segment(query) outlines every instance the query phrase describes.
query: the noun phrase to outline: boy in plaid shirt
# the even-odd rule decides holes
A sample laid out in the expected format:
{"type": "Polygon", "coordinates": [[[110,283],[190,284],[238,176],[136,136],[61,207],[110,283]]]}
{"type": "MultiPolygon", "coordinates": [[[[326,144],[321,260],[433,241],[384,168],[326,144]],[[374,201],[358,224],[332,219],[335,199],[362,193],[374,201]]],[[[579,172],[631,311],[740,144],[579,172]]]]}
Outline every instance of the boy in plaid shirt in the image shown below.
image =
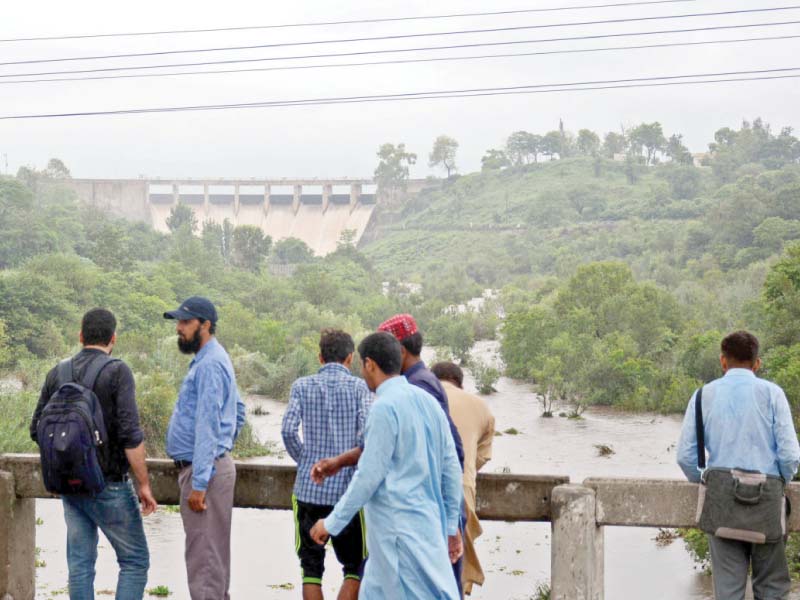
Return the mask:
{"type": "MultiPolygon", "coordinates": [[[[350,373],[349,368],[353,360],[354,344],[350,335],[342,331],[329,329],[321,333],[319,358],[322,366],[317,374],[298,379],[292,386],[289,404],[282,421],[282,437],[288,453],[299,464],[293,494],[295,526],[295,548],[301,563],[304,600],[319,600],[323,598],[321,583],[324,569],[325,548],[312,540],[308,532],[316,521],[327,517],[350,483],[355,467],[346,467],[319,485],[312,482],[311,469],[316,462],[325,457],[338,455],[362,444],[367,413],[372,396],[365,382],[350,373]],[[298,432],[301,425],[303,433],[301,438],[298,432]]],[[[360,512],[339,535],[331,539],[338,560],[342,565],[345,579],[339,597],[343,600],[357,600],[364,563],[367,556],[363,516],[360,512]]]]}

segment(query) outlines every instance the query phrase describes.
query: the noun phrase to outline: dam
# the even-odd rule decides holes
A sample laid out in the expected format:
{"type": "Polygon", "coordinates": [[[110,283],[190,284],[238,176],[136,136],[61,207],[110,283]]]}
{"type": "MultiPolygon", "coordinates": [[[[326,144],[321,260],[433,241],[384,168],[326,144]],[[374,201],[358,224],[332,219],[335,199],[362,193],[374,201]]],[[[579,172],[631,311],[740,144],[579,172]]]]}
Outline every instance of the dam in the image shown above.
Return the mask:
{"type": "Polygon", "coordinates": [[[199,225],[208,222],[223,223],[226,219],[234,226],[249,225],[258,227],[275,242],[291,237],[301,239],[319,256],[335,251],[337,242],[345,231],[352,231],[356,244],[361,239],[372,217],[377,201],[376,185],[371,179],[169,179],[78,179],[60,180],[59,184],[72,188],[80,200],[128,220],[145,222],[162,232],[168,232],[167,221],[173,208],[181,203],[192,209],[199,225]]]}

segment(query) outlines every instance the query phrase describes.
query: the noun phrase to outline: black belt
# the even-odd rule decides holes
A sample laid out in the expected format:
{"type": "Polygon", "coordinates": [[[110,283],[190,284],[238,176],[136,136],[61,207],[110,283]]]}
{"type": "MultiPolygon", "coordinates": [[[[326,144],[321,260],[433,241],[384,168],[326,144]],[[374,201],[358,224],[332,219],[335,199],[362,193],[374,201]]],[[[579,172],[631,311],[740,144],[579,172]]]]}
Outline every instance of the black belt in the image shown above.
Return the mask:
{"type": "Polygon", "coordinates": [[[119,483],[123,483],[129,481],[129,476],[127,473],[120,475],[115,475],[105,476],[105,480],[109,482],[119,483]]]}
{"type": "MultiPolygon", "coordinates": [[[[176,468],[181,469],[192,466],[192,461],[184,460],[180,460],[174,459],[173,461],[176,468]]],[[[224,452],[214,459],[218,460],[224,457],[228,452],[224,452]]]]}

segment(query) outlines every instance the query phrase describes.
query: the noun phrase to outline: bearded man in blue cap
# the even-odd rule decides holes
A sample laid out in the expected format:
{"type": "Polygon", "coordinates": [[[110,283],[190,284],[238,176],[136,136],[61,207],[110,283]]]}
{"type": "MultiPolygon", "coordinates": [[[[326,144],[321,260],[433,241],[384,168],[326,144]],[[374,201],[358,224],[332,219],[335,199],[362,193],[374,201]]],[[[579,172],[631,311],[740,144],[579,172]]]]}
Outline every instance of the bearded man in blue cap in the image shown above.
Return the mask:
{"type": "Polygon", "coordinates": [[[179,471],[180,509],[185,532],[185,558],[191,600],[229,600],[230,574],[230,544],[232,512],[236,474],[230,452],[245,420],[245,406],[239,395],[232,363],[226,351],[215,337],[217,313],[212,301],[195,295],[184,301],[178,309],[164,313],[164,319],[175,319],[179,350],[184,353],[195,355],[184,380],[168,428],[166,449],[179,471]]]}

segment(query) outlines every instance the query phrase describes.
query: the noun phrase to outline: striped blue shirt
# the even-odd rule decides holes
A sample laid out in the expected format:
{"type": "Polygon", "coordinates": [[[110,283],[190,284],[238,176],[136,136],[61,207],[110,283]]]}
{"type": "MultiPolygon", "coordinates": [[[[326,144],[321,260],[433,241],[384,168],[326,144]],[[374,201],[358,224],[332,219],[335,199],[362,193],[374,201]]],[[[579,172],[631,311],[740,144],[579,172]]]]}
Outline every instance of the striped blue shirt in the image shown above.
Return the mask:
{"type": "Polygon", "coordinates": [[[319,505],[334,506],[346,489],[354,473],[355,467],[346,467],[334,476],[327,478],[321,486],[313,483],[310,477],[311,467],[322,458],[336,456],[362,444],[367,413],[373,397],[363,380],[353,376],[347,368],[337,362],[324,364],[317,374],[301,378],[292,385],[289,404],[282,422],[282,437],[288,453],[299,464],[293,492],[299,501],[319,505]],[[302,424],[302,439],[298,433],[302,424]]]}

